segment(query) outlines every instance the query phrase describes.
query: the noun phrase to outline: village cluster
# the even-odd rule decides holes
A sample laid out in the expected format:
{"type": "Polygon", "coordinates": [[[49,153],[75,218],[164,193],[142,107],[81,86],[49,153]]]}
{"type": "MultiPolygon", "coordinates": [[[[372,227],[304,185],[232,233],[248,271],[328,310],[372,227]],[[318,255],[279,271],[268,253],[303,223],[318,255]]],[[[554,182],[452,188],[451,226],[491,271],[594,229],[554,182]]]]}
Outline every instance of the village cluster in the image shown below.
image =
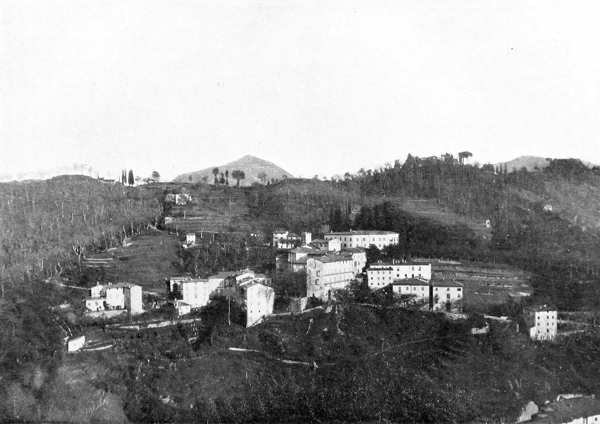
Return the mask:
{"type": "MultiPolygon", "coordinates": [[[[463,285],[456,281],[432,278],[432,264],[424,260],[395,260],[367,263],[366,249],[371,246],[381,249],[398,243],[399,234],[391,231],[362,231],[328,232],[319,239],[312,239],[311,232],[304,232],[300,235],[284,230],[278,230],[272,234],[272,247],[287,257],[286,266],[295,272],[302,271],[306,272],[306,295],[293,301],[290,306],[291,312],[302,312],[311,297],[323,302],[335,300],[336,291],[347,288],[354,282],[365,281],[372,291],[387,289],[397,298],[426,310],[461,313],[465,294],[463,285]]],[[[206,278],[197,278],[189,276],[172,276],[167,279],[165,297],[180,317],[209,304],[212,298],[217,295],[223,296],[241,305],[246,314],[246,326],[253,326],[274,313],[275,293],[269,277],[247,270],[221,272],[206,278]]],[[[108,317],[126,312],[134,316],[143,312],[142,287],[128,283],[109,284],[92,286],[85,304],[87,315],[108,317]]],[[[535,340],[553,340],[557,335],[557,311],[546,308],[539,308],[531,312],[530,337],[535,340]]],[[[186,233],[183,246],[192,249],[196,243],[196,233],[186,233]]]]}

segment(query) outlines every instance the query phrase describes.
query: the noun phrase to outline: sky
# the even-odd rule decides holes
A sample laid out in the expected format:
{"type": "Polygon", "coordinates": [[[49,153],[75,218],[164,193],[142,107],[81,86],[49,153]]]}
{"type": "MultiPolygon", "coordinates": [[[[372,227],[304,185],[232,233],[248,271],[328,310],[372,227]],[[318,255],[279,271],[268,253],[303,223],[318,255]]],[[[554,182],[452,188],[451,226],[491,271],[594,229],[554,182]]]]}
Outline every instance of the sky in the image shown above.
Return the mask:
{"type": "Polygon", "coordinates": [[[182,173],[219,165],[250,154],[272,161],[296,176],[331,175],[379,166],[412,155],[429,156],[468,150],[479,163],[506,161],[518,156],[575,157],[600,164],[600,26],[597,21],[600,9],[596,1],[458,0],[447,1],[317,0],[120,0],[116,1],[46,0],[3,0],[0,4],[0,175],[85,163],[114,178],[126,167],[146,176],[155,169],[168,179],[182,173]]]}

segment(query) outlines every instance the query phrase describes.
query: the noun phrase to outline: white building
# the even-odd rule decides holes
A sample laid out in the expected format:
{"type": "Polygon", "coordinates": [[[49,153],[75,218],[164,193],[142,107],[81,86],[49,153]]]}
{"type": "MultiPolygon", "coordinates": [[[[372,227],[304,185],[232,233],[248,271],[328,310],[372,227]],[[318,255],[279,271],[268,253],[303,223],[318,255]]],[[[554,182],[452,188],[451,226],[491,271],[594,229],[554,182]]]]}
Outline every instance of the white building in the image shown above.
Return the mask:
{"type": "Polygon", "coordinates": [[[131,315],[134,315],[143,313],[142,289],[139,285],[128,284],[123,287],[124,296],[125,304],[125,309],[127,309],[131,315]]]}
{"type": "Polygon", "coordinates": [[[324,235],[326,241],[327,240],[336,239],[340,241],[342,249],[349,248],[354,248],[358,247],[367,248],[372,245],[376,246],[378,249],[382,249],[387,246],[399,244],[399,234],[394,232],[386,231],[367,230],[353,231],[352,230],[347,232],[332,232],[324,235]]]}
{"type": "Polygon", "coordinates": [[[190,194],[186,193],[177,193],[179,194],[175,194],[175,204],[181,206],[185,205],[191,202],[192,198],[190,194]]]}
{"type": "Polygon", "coordinates": [[[67,351],[70,352],[75,352],[81,349],[85,344],[86,339],[84,335],[82,335],[82,336],[70,338],[67,342],[67,351]]]}
{"type": "Polygon", "coordinates": [[[392,287],[393,293],[397,295],[408,296],[412,296],[415,302],[424,301],[428,302],[430,294],[430,285],[428,281],[423,280],[415,278],[409,278],[397,280],[392,283],[392,287]]]}
{"type": "Polygon", "coordinates": [[[362,248],[349,248],[342,251],[338,254],[350,256],[352,260],[354,272],[355,275],[362,273],[364,268],[365,268],[367,263],[366,250],[362,248]]]}
{"type": "Polygon", "coordinates": [[[188,246],[192,246],[196,244],[196,234],[194,233],[187,233],[186,236],[186,243],[188,246]]]}
{"type": "Polygon", "coordinates": [[[463,293],[463,286],[459,283],[451,281],[440,281],[432,282],[417,278],[410,278],[395,280],[392,284],[392,290],[396,295],[413,296],[415,301],[424,301],[428,303],[430,308],[435,311],[443,311],[441,310],[452,311],[462,309],[463,293]]]}
{"type": "Polygon", "coordinates": [[[194,279],[190,277],[171,277],[168,282],[169,286],[168,288],[169,294],[173,295],[176,299],[181,301],[188,305],[193,309],[202,307],[208,304],[210,300],[210,296],[220,287],[224,278],[194,279]]]}
{"type": "Polygon", "coordinates": [[[380,261],[369,265],[367,271],[368,284],[371,289],[376,289],[384,287],[396,280],[401,279],[419,279],[428,281],[431,280],[431,264],[427,263],[410,262],[406,262],[398,260],[394,260],[390,262],[384,262],[380,261]]]}
{"type": "Polygon", "coordinates": [[[320,256],[325,254],[325,252],[311,247],[303,246],[288,250],[287,259],[289,265],[294,272],[305,270],[308,258],[311,257],[320,256]]]}
{"type": "Polygon", "coordinates": [[[92,312],[96,312],[105,310],[104,302],[104,298],[100,297],[89,297],[85,299],[85,306],[86,310],[92,312]]]}
{"type": "Polygon", "coordinates": [[[263,318],[272,314],[274,305],[275,294],[274,289],[255,280],[239,283],[240,293],[243,299],[246,311],[246,327],[252,326],[260,322],[263,318]]]}
{"type": "Polygon", "coordinates": [[[311,243],[312,239],[312,233],[310,232],[303,232],[301,236],[302,240],[302,245],[305,246],[309,245],[311,243]]]}
{"type": "Polygon", "coordinates": [[[177,312],[178,316],[181,316],[189,314],[192,310],[191,305],[181,300],[175,300],[174,305],[175,309],[177,312]]]}
{"type": "Polygon", "coordinates": [[[432,283],[433,301],[433,310],[445,310],[447,311],[462,310],[462,304],[464,295],[462,284],[452,281],[444,280],[446,281],[436,281],[432,283]]]}
{"type": "Polygon", "coordinates": [[[545,341],[550,341],[555,339],[557,335],[557,310],[550,310],[544,307],[542,307],[532,312],[533,325],[530,329],[530,336],[532,340],[545,341]]]}
{"type": "Polygon", "coordinates": [[[98,284],[90,289],[90,297],[85,299],[85,305],[87,310],[93,312],[108,310],[121,310],[126,309],[132,315],[143,313],[142,290],[140,286],[134,284],[121,282],[115,284],[109,283],[105,285],[98,284]]]}
{"type": "Polygon", "coordinates": [[[302,238],[296,234],[290,232],[286,230],[281,230],[273,232],[273,239],[272,244],[274,248],[279,249],[292,249],[302,244],[302,238]]]}
{"type": "Polygon", "coordinates": [[[314,296],[322,300],[328,300],[332,298],[335,290],[346,288],[356,275],[354,262],[351,255],[327,255],[319,257],[307,259],[307,297],[314,296]]]}
{"type": "Polygon", "coordinates": [[[285,230],[277,230],[273,232],[272,243],[272,244],[275,248],[279,240],[287,239],[289,234],[289,231],[285,230]]]}
{"type": "Polygon", "coordinates": [[[310,243],[310,247],[324,251],[333,252],[337,252],[341,251],[341,244],[340,240],[336,239],[324,240],[326,239],[315,239],[310,243]]]}
{"type": "MultiPolygon", "coordinates": [[[[226,278],[222,280],[217,292],[229,298],[233,298],[240,303],[246,312],[246,326],[249,327],[258,323],[265,317],[273,313],[275,294],[274,290],[269,285],[271,280],[263,274],[258,274],[248,270],[237,273],[230,273],[226,278]]],[[[221,273],[215,280],[221,279],[224,273],[221,273]]]]}
{"type": "Polygon", "coordinates": [[[246,310],[247,318],[247,326],[255,325],[263,318],[273,313],[275,293],[273,289],[268,286],[271,280],[264,275],[255,273],[249,270],[238,272],[221,272],[204,279],[196,279],[189,277],[173,277],[168,280],[168,291],[175,297],[174,306],[180,316],[189,313],[193,309],[205,306],[210,302],[211,296],[217,294],[234,298],[240,302],[246,310]]]}

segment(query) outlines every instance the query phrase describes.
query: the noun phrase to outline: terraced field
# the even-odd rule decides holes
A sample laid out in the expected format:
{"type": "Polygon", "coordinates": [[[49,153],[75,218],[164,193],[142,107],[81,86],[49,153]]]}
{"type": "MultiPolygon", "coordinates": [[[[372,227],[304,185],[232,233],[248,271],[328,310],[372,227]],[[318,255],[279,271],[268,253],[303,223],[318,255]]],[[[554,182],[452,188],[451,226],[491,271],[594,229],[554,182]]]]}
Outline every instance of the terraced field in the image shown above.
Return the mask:
{"type": "Polygon", "coordinates": [[[532,276],[524,271],[507,266],[487,263],[470,262],[434,261],[432,263],[432,279],[437,280],[452,280],[464,284],[464,291],[465,309],[475,308],[502,303],[510,298],[518,300],[529,296],[534,292],[528,279],[532,276]]]}
{"type": "Polygon", "coordinates": [[[90,256],[84,264],[94,265],[89,269],[96,270],[100,264],[105,264],[103,273],[94,272],[89,275],[100,277],[101,281],[126,281],[140,285],[146,290],[164,290],[163,281],[168,276],[175,275],[179,272],[176,266],[179,259],[177,255],[178,247],[178,241],[176,237],[163,231],[156,231],[151,234],[139,236],[133,239],[128,247],[121,247],[110,249],[109,251],[90,256]]]}

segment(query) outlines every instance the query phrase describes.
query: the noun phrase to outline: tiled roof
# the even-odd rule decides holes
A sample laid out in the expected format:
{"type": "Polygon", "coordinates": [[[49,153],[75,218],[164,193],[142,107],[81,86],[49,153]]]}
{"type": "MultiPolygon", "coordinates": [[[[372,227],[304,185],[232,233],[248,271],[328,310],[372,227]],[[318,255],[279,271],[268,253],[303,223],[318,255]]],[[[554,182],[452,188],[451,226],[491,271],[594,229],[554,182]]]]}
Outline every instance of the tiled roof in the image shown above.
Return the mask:
{"type": "Polygon", "coordinates": [[[318,250],[313,248],[302,246],[304,247],[298,247],[290,250],[290,252],[295,253],[315,253],[320,251],[318,250]]]}
{"type": "Polygon", "coordinates": [[[407,278],[405,279],[396,279],[392,284],[392,285],[401,286],[429,286],[429,282],[428,281],[415,278],[407,278]]]}
{"type": "Polygon", "coordinates": [[[532,306],[528,308],[528,311],[531,312],[546,312],[557,311],[557,308],[549,305],[535,305],[537,306],[532,306]]]}
{"type": "Polygon", "coordinates": [[[352,248],[346,248],[342,250],[342,252],[357,253],[361,253],[366,252],[366,249],[358,247],[353,247],[355,248],[350,247],[352,248]]]}
{"type": "Polygon", "coordinates": [[[344,255],[324,255],[316,258],[314,259],[323,263],[343,262],[347,261],[351,261],[351,257],[344,255]]]}
{"type": "Polygon", "coordinates": [[[346,236],[355,235],[398,235],[398,233],[390,231],[374,230],[360,230],[354,231],[350,230],[352,231],[342,232],[332,232],[325,234],[328,235],[342,235],[346,236]]]}
{"type": "Polygon", "coordinates": [[[460,283],[454,281],[448,280],[441,280],[439,281],[433,281],[432,284],[435,287],[462,287],[464,286],[460,283]]]}
{"type": "Polygon", "coordinates": [[[184,282],[206,282],[209,280],[205,278],[204,279],[200,278],[193,278],[190,276],[184,276],[182,277],[170,277],[169,281],[186,283],[184,282]]]}
{"type": "Polygon", "coordinates": [[[135,287],[138,285],[126,282],[117,282],[119,283],[110,284],[103,286],[107,289],[112,288],[130,288],[135,287]]]}
{"type": "Polygon", "coordinates": [[[222,271],[224,272],[219,272],[213,275],[209,276],[209,279],[223,278],[222,279],[235,275],[235,272],[229,271],[222,271]]]}
{"type": "Polygon", "coordinates": [[[377,267],[386,266],[425,266],[432,265],[429,263],[422,262],[408,261],[404,262],[400,261],[379,261],[375,263],[373,263],[369,266],[377,267]]]}

